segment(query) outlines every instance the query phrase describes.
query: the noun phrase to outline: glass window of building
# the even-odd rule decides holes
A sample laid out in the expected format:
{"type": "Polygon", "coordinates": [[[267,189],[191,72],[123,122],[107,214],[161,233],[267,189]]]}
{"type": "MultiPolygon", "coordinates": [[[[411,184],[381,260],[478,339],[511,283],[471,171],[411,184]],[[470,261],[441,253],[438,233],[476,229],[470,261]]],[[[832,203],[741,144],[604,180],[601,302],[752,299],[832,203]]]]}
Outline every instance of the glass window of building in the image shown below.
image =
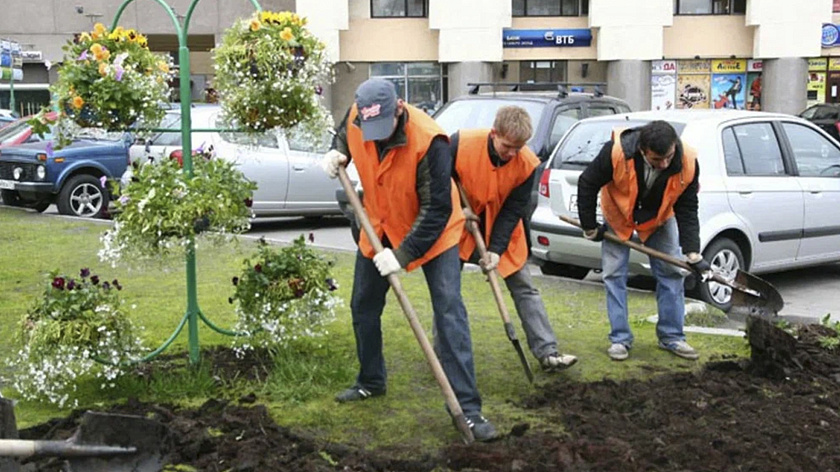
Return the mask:
{"type": "Polygon", "coordinates": [[[677,15],[710,15],[745,14],[746,10],[746,0],[674,0],[674,13],[677,15]]]}
{"type": "Polygon", "coordinates": [[[389,80],[394,84],[400,98],[413,105],[424,110],[431,115],[445,103],[448,88],[445,65],[431,62],[411,62],[409,63],[376,63],[370,65],[370,76],[389,80]]]}
{"type": "Polygon", "coordinates": [[[371,18],[401,17],[427,17],[427,0],[371,0],[371,18]]]}
{"type": "Polygon", "coordinates": [[[512,0],[512,16],[576,16],[588,14],[589,0],[512,0]]]}
{"type": "Polygon", "coordinates": [[[837,13],[840,12],[840,0],[833,0],[833,12],[837,13]]]}
{"type": "Polygon", "coordinates": [[[520,82],[562,82],[566,80],[567,61],[520,61],[520,82]]]}

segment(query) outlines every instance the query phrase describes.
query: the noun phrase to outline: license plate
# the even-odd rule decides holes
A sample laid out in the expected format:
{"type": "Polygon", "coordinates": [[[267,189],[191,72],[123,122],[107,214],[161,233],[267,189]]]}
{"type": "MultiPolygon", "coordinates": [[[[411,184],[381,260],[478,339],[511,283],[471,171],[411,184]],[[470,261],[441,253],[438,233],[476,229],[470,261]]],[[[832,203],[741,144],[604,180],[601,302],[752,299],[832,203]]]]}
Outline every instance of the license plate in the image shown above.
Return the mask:
{"type": "MultiPolygon", "coordinates": [[[[577,195],[573,193],[570,197],[569,207],[569,211],[574,214],[578,214],[578,210],[577,195]]],[[[600,196],[599,194],[596,204],[596,216],[599,220],[602,218],[602,214],[600,202],[600,196]]]]}
{"type": "Polygon", "coordinates": [[[15,183],[14,181],[6,180],[0,180],[0,189],[10,190],[14,190],[15,188],[15,183]]]}

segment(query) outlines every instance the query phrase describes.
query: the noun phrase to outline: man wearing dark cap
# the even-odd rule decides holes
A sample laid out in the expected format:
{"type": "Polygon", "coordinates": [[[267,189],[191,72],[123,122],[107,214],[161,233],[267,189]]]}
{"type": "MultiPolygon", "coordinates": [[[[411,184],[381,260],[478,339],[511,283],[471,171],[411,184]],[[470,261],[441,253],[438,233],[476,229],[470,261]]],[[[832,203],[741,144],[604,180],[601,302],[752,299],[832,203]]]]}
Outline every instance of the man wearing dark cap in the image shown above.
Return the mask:
{"type": "Polygon", "coordinates": [[[331,149],[324,158],[324,170],[335,179],[339,167],[354,159],[364,192],[364,206],[371,223],[386,249],[376,255],[365,233],[361,233],[356,260],[351,308],[360,369],[355,385],[335,396],[338,402],[358,401],[386,394],[386,372],[382,346],[381,317],[389,284],[385,277],[402,269],[410,271],[421,266],[428,284],[434,311],[435,350],[476,439],[484,442],[497,436],[495,427],[481,415],[481,400],[476,384],[469,324],[461,295],[458,246],[465,220],[458,193],[451,180],[451,163],[447,135],[427,114],[398,98],[393,83],[380,79],[369,79],[356,90],[355,102],[339,126],[331,149]]]}

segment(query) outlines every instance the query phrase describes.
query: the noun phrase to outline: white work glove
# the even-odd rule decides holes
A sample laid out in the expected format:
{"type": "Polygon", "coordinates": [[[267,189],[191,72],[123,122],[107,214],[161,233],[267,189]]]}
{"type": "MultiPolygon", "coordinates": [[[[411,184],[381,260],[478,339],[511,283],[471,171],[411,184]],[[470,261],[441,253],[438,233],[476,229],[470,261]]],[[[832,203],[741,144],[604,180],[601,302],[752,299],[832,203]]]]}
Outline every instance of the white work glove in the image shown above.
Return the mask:
{"type": "Polygon", "coordinates": [[[491,271],[497,267],[499,263],[500,259],[500,255],[494,252],[487,252],[486,255],[479,260],[479,264],[482,269],[485,273],[491,271]]]}
{"type": "Polygon", "coordinates": [[[348,157],[337,150],[333,149],[326,153],[322,162],[322,167],[329,177],[333,179],[337,178],[340,165],[345,165],[348,161],[348,157]]]}
{"type": "Polygon", "coordinates": [[[401,267],[393,252],[390,248],[385,248],[384,250],[373,257],[373,261],[376,267],[379,271],[383,278],[391,274],[399,271],[401,267]]]}

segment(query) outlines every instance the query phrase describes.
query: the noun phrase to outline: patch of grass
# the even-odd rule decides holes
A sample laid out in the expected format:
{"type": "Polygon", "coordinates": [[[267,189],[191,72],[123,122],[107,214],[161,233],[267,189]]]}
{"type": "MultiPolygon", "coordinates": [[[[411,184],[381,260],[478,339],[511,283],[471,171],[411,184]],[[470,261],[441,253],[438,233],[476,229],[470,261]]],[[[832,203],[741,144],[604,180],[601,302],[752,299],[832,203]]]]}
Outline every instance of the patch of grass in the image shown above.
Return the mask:
{"type": "MultiPolygon", "coordinates": [[[[195,406],[210,398],[237,399],[241,394],[256,392],[277,422],[285,426],[307,430],[325,439],[375,447],[397,446],[403,451],[428,452],[459,439],[445,411],[440,390],[392,292],[381,320],[388,377],[388,395],[359,403],[337,405],[333,395],[354,383],[358,367],[350,311],[354,254],[329,253],[336,260],[334,271],[344,303],[326,337],[277,351],[273,372],[261,384],[240,379],[225,381],[215,378],[206,364],[195,367],[186,364],[169,369],[152,369],[148,376],[129,375],[121,379],[114,390],[101,391],[93,381],[79,384],[83,407],[98,408],[132,397],[151,402],[195,406]]],[[[537,377],[534,385],[528,384],[512,345],[507,338],[488,284],[479,271],[464,271],[461,288],[470,318],[478,386],[482,395],[485,415],[503,432],[520,422],[529,422],[532,429],[558,431],[561,425],[546,421],[539,411],[522,409],[522,400],[547,382],[560,378],[564,382],[588,382],[608,377],[616,380],[648,377],[658,373],[699,369],[702,363],[683,360],[657,349],[655,327],[643,320],[656,312],[654,295],[632,293],[628,301],[636,340],[630,359],[619,364],[606,357],[608,327],[603,288],[554,278],[536,278],[562,351],[579,356],[578,365],[559,374],[543,374],[532,355],[528,358],[537,377]]],[[[145,327],[145,343],[153,349],[168,338],[183,315],[186,301],[183,263],[176,259],[165,262],[166,269],[112,269],[99,263],[96,256],[103,225],[4,209],[0,209],[0,268],[0,337],[11,340],[17,321],[40,292],[43,274],[55,268],[72,275],[82,267],[121,281],[132,318],[145,327]]],[[[234,310],[226,299],[234,292],[230,278],[239,272],[242,259],[253,251],[253,244],[244,240],[240,246],[198,249],[198,295],[202,312],[221,328],[233,326],[234,310]]],[[[744,339],[690,334],[688,341],[700,351],[703,361],[749,353],[744,339]]],[[[422,270],[399,276],[430,340],[432,305],[422,270]]],[[[43,404],[21,402],[15,410],[20,428],[68,413],[43,404]]],[[[199,335],[202,348],[230,345],[231,339],[201,326],[199,335]]],[[[527,343],[513,304],[505,290],[507,304],[522,345],[527,351],[527,343]]],[[[166,353],[184,353],[188,340],[184,331],[166,353]]],[[[13,343],[0,343],[0,359],[15,354],[13,343]]],[[[3,396],[14,397],[14,392],[6,388],[3,396]]],[[[0,375],[14,375],[0,370],[0,375]]]]}

